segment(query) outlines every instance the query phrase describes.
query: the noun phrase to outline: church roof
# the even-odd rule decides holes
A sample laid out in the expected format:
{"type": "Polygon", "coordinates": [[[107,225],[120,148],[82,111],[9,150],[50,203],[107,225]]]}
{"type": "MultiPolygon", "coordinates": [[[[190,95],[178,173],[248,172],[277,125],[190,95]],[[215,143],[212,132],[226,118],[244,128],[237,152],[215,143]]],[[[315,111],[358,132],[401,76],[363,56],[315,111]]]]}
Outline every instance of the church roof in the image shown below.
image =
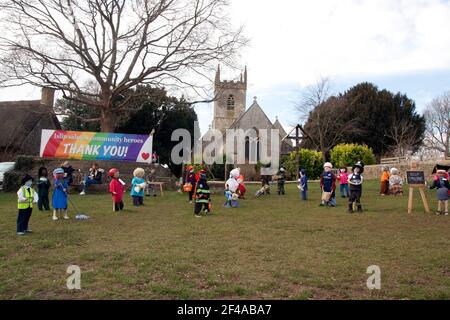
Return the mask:
{"type": "MultiPolygon", "coordinates": [[[[270,127],[273,128],[273,124],[262,109],[257,102],[256,97],[255,97],[254,101],[250,108],[245,111],[241,116],[236,119],[230,127],[230,129],[236,129],[243,128],[240,126],[245,118],[250,118],[250,120],[252,120],[256,119],[263,120],[261,119],[267,120],[267,124],[270,124],[270,127]]],[[[260,123],[252,125],[259,128],[264,129],[261,125],[261,123],[260,123]]]]}
{"type": "MultiPolygon", "coordinates": [[[[287,136],[287,132],[284,129],[278,118],[277,118],[274,124],[275,129],[277,129],[279,130],[281,139],[283,139],[287,136]]],[[[293,146],[293,142],[289,139],[287,139],[283,140],[291,146],[293,146]]]]}

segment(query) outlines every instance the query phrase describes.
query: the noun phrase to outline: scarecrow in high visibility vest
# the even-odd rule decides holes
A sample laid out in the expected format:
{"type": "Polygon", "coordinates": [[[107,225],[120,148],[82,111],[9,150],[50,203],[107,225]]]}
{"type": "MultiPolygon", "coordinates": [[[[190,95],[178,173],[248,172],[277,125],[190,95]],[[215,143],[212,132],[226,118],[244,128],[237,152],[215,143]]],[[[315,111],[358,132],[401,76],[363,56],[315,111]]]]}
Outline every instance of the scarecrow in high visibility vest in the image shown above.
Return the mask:
{"type": "Polygon", "coordinates": [[[31,218],[33,207],[33,203],[37,203],[39,199],[37,192],[32,188],[33,179],[30,175],[25,175],[21,182],[21,188],[17,191],[18,199],[18,207],[17,230],[17,235],[22,236],[32,232],[28,227],[30,218],[31,218]]]}

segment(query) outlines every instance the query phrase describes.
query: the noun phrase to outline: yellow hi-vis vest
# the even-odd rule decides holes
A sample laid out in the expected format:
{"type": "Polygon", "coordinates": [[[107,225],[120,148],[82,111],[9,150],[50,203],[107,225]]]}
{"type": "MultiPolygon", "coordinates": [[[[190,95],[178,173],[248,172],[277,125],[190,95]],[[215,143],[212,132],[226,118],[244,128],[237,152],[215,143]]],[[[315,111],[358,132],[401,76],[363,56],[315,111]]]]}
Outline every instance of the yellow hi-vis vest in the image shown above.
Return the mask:
{"type": "Polygon", "coordinates": [[[27,190],[27,188],[25,187],[20,188],[22,189],[23,197],[27,199],[25,200],[18,200],[18,209],[24,209],[33,208],[34,194],[34,190],[31,188],[28,189],[29,191],[28,193],[27,190]]]}

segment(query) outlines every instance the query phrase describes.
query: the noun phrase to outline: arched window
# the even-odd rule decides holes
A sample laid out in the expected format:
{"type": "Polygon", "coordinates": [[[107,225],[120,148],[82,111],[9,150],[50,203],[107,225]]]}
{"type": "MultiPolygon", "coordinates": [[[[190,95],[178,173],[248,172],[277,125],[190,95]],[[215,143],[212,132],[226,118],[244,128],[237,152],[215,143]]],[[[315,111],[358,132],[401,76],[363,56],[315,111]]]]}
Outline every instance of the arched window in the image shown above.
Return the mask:
{"type": "Polygon", "coordinates": [[[260,161],[260,142],[259,138],[254,138],[246,137],[245,140],[245,158],[247,162],[250,161],[260,161]],[[256,154],[256,160],[254,157],[256,154]],[[252,159],[250,159],[251,157],[252,155],[252,159]]]}
{"type": "Polygon", "coordinates": [[[227,110],[231,110],[230,111],[235,109],[235,99],[233,95],[229,95],[227,102],[227,110]]]}

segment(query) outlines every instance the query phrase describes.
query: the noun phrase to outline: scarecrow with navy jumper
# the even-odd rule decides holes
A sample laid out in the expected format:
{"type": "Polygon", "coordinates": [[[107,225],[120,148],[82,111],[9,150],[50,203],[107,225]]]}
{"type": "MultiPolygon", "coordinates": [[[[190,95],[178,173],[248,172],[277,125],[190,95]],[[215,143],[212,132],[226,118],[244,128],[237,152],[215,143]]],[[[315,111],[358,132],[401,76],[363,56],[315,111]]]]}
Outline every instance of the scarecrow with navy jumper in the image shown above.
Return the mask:
{"type": "Polygon", "coordinates": [[[333,165],[328,162],[324,164],[324,171],[320,178],[320,184],[322,191],[322,201],[320,206],[327,206],[336,207],[336,196],[335,192],[336,188],[336,181],[337,179],[333,172],[332,173],[333,165]]]}
{"type": "Polygon", "coordinates": [[[31,218],[33,207],[33,203],[37,203],[39,199],[37,192],[32,188],[33,179],[30,175],[25,175],[21,182],[21,188],[17,191],[18,199],[18,207],[17,230],[17,235],[22,236],[28,233],[33,232],[28,228],[30,218],[31,218]]]}
{"type": "Polygon", "coordinates": [[[299,173],[300,177],[299,182],[299,188],[301,192],[301,198],[303,201],[307,201],[308,199],[308,179],[306,169],[301,169],[299,173]]]}
{"type": "Polygon", "coordinates": [[[357,211],[361,214],[363,211],[361,203],[362,189],[363,180],[364,164],[360,161],[354,165],[352,169],[352,173],[349,177],[349,184],[350,188],[349,189],[350,195],[349,199],[348,212],[353,214],[354,210],[354,205],[356,205],[357,211]]]}

